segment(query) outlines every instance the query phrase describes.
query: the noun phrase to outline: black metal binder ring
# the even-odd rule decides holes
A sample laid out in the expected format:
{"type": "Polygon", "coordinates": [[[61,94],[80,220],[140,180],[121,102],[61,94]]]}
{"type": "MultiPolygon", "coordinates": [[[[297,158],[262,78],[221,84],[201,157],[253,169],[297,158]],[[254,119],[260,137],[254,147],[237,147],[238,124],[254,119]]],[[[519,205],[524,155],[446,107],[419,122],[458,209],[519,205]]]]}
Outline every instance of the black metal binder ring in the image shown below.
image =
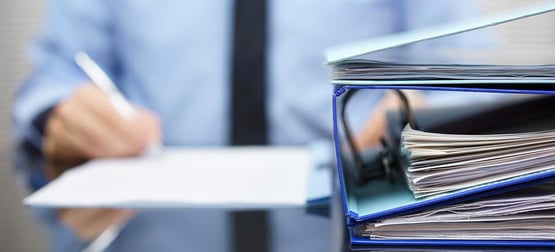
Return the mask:
{"type": "MultiPolygon", "coordinates": [[[[387,144],[385,140],[382,137],[382,149],[379,153],[376,160],[368,160],[374,165],[366,165],[365,161],[362,158],[360,152],[354,143],[354,139],[347,120],[346,113],[346,109],[348,102],[351,98],[359,89],[348,89],[341,104],[341,119],[348,145],[352,152],[356,173],[355,175],[357,182],[361,184],[366,183],[372,180],[386,177],[391,178],[393,175],[394,170],[391,164],[395,162],[393,152],[387,144]]],[[[409,101],[405,94],[401,90],[395,89],[394,91],[398,96],[402,103],[402,107],[400,112],[402,116],[402,127],[408,123],[413,129],[418,129],[415,119],[414,114],[409,101]]]]}

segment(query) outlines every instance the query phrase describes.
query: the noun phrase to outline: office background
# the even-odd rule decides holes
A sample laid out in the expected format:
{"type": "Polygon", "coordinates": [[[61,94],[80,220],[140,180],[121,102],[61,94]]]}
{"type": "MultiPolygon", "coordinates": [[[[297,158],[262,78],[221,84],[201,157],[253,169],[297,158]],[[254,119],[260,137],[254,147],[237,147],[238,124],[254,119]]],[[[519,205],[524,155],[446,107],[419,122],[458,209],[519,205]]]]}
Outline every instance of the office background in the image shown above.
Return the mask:
{"type": "MultiPolygon", "coordinates": [[[[21,199],[25,196],[25,191],[18,183],[12,168],[10,155],[10,136],[9,129],[11,121],[10,113],[12,97],[16,88],[30,68],[26,55],[26,48],[41,19],[44,5],[44,1],[38,0],[0,0],[0,251],[46,251],[48,247],[46,237],[21,204],[21,199]]],[[[555,58],[555,13],[551,13],[531,18],[500,27],[498,34],[503,49],[494,52],[478,53],[480,57],[500,63],[516,63],[515,59],[521,60],[526,59],[533,63],[552,63],[555,58]]],[[[538,1],[534,0],[480,0],[481,7],[485,13],[489,13],[538,1]]]]}

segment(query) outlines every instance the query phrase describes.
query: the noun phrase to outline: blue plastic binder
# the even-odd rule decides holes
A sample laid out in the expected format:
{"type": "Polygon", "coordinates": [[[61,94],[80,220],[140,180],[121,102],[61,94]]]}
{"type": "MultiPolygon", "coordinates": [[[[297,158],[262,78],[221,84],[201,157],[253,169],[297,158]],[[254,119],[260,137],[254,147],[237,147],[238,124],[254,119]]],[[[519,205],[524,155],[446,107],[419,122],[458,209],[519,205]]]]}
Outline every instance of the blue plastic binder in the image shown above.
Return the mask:
{"type": "MultiPolygon", "coordinates": [[[[368,222],[376,221],[385,218],[453,204],[519,189],[555,180],[555,169],[544,171],[458,191],[435,197],[417,200],[405,186],[385,181],[374,181],[366,185],[359,185],[348,179],[344,165],[350,165],[342,161],[343,156],[342,149],[343,145],[342,130],[338,122],[340,118],[340,106],[338,102],[344,97],[345,92],[354,89],[369,92],[378,89],[400,89],[510,93],[555,95],[555,78],[548,77],[541,79],[530,79],[509,80],[501,78],[484,81],[469,79],[445,80],[429,79],[407,80],[363,80],[335,79],[331,82],[337,86],[332,97],[335,147],[339,181],[346,223],[350,231],[351,247],[355,248],[392,247],[411,247],[415,246],[430,247],[491,247],[506,248],[513,247],[540,248],[555,248],[555,237],[551,240],[390,240],[356,237],[352,227],[368,222]]],[[[450,25],[393,35],[375,40],[359,42],[332,48],[327,52],[328,62],[332,66],[359,56],[403,45],[494,25],[525,17],[539,14],[555,10],[555,1],[550,1],[543,4],[491,17],[450,25]]]]}

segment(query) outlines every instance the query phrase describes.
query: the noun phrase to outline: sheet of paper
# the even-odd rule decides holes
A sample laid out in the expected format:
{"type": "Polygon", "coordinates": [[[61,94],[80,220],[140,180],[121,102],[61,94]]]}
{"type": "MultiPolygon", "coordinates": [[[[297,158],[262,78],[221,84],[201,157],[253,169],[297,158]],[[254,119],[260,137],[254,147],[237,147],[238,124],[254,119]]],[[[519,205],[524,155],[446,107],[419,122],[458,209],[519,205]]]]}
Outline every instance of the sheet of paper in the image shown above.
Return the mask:
{"type": "Polygon", "coordinates": [[[26,198],[24,204],[34,207],[94,207],[151,208],[184,207],[253,208],[283,206],[303,206],[308,198],[306,192],[309,171],[311,167],[311,157],[309,148],[265,147],[235,147],[233,148],[166,148],[160,155],[144,157],[94,160],[66,172],[45,187],[26,198]]]}

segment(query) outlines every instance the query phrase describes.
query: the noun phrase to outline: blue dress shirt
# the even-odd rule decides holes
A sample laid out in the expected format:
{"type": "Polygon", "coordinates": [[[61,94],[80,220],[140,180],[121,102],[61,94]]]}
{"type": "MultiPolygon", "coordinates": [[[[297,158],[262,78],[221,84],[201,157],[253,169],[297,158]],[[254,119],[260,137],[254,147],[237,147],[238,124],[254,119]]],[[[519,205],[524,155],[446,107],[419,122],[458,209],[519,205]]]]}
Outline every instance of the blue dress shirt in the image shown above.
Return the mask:
{"type": "MultiPolygon", "coordinates": [[[[16,95],[13,113],[14,119],[14,134],[16,142],[28,141],[36,147],[41,147],[42,136],[31,123],[40,113],[71,94],[77,85],[88,80],[71,61],[77,51],[85,51],[111,76],[127,98],[134,103],[152,110],[161,117],[165,145],[194,146],[228,145],[230,112],[229,97],[232,14],[233,0],[173,1],[135,0],[49,0],[45,20],[30,52],[35,67],[16,95]]],[[[341,0],[278,0],[269,2],[267,84],[267,110],[269,130],[269,143],[277,145],[300,145],[318,139],[331,137],[331,88],[328,70],[324,65],[324,48],[336,44],[465,17],[476,12],[471,1],[341,0]]],[[[227,251],[228,243],[227,221],[223,210],[163,210],[140,212],[127,226],[111,247],[111,251],[227,251]]],[[[329,251],[329,221],[318,217],[311,218],[298,211],[281,211],[272,214],[272,246],[277,251],[329,251]],[[287,222],[298,227],[297,233],[284,232],[287,222]]],[[[53,251],[76,251],[83,246],[68,229],[58,222],[53,211],[35,211],[39,217],[50,229],[53,251]]],[[[374,105],[381,94],[377,93],[360,106],[359,118],[365,118],[369,107],[374,105]]],[[[462,41],[450,41],[450,46],[462,41]]],[[[22,167],[22,174],[30,174],[22,167]]]]}

